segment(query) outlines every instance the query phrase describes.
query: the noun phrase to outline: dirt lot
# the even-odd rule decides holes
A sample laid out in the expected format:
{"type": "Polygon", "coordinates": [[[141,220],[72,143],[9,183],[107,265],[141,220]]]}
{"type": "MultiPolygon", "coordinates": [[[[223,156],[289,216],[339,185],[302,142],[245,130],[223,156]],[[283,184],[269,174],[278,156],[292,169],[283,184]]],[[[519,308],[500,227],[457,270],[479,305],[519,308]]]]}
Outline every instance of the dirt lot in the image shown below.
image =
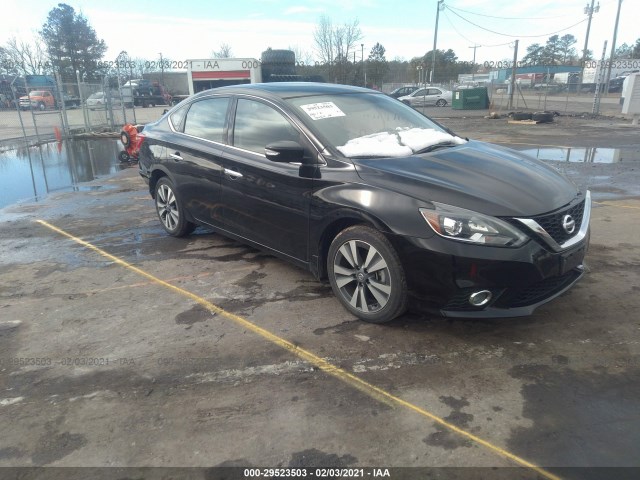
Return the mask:
{"type": "MultiPolygon", "coordinates": [[[[636,478],[640,473],[640,299],[640,199],[631,188],[637,184],[640,162],[614,165],[558,165],[579,180],[600,185],[594,206],[587,275],[575,288],[528,318],[472,321],[433,318],[411,313],[384,327],[356,321],[333,298],[329,286],[287,263],[200,229],[186,240],[167,237],[161,230],[146,188],[134,167],[92,184],[92,190],[57,193],[40,202],[13,206],[0,211],[0,422],[0,466],[115,467],[309,467],[308,476],[319,476],[314,467],[363,468],[363,476],[375,476],[372,467],[416,467],[390,471],[391,478],[636,478]],[[473,467],[462,469],[421,469],[417,467],[473,467]],[[615,471],[594,467],[634,467],[615,471]],[[617,180],[616,192],[606,187],[617,180]]],[[[439,120],[462,134],[499,143],[613,147],[638,145],[638,130],[619,119],[560,118],[552,125],[525,126],[457,115],[439,120]]],[[[221,478],[220,470],[125,472],[114,470],[3,470],[0,475],[73,478],[221,478]]]]}

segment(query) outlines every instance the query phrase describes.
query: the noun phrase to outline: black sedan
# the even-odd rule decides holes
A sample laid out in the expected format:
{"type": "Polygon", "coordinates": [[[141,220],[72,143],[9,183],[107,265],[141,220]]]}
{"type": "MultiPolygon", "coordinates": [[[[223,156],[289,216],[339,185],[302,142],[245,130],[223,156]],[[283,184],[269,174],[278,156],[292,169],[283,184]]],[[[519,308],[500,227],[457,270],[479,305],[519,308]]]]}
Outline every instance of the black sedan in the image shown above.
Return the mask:
{"type": "Polygon", "coordinates": [[[218,88],[193,95],[144,129],[139,165],[140,173],[148,183],[162,227],[172,236],[187,236],[198,224],[211,227],[221,234],[268,251],[309,270],[320,279],[328,279],[337,298],[347,310],[365,321],[383,323],[403,313],[411,303],[451,317],[498,317],[526,315],[571,287],[583,274],[583,261],[589,240],[590,196],[545,164],[513,150],[460,137],[411,108],[383,94],[362,88],[312,83],[272,83],[218,88]]]}

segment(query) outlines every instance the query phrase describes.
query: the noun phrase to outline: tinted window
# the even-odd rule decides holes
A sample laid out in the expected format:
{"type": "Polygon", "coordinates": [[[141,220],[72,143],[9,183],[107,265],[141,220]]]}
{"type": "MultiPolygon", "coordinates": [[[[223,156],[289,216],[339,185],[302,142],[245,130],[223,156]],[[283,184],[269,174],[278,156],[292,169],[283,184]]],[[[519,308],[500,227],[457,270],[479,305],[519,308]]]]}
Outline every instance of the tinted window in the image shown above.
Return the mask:
{"type": "Polygon", "coordinates": [[[191,105],[187,114],[184,126],[184,133],[197,137],[213,141],[220,142],[224,142],[224,130],[229,100],[228,98],[211,98],[195,102],[191,105]]]}
{"type": "Polygon", "coordinates": [[[187,110],[189,110],[189,105],[185,105],[185,106],[178,109],[169,116],[171,123],[176,130],[176,131],[180,132],[184,131],[184,119],[187,115],[187,110]]]}
{"type": "Polygon", "coordinates": [[[423,96],[427,94],[427,90],[425,89],[421,89],[417,91],[414,96],[423,96]]]}
{"type": "Polygon", "coordinates": [[[270,143],[283,140],[290,140],[300,142],[299,131],[280,113],[268,105],[251,100],[239,99],[236,114],[234,133],[234,146],[258,153],[264,154],[265,147],[270,143]]]}
{"type": "Polygon", "coordinates": [[[171,114],[170,117],[171,122],[175,130],[179,132],[183,132],[184,126],[184,120],[189,107],[189,104],[178,109],[171,114]]]}

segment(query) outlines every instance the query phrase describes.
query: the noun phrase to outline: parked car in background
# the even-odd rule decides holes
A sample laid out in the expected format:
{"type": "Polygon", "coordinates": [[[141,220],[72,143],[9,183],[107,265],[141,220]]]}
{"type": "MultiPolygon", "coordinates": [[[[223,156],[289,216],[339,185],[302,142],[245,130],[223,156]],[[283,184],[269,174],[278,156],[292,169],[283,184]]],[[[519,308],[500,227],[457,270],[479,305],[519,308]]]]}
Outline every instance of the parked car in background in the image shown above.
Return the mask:
{"type": "MultiPolygon", "coordinates": [[[[107,101],[107,97],[105,92],[96,92],[88,97],[86,101],[86,105],[90,110],[103,109],[106,107],[107,101]]],[[[111,92],[110,99],[112,106],[121,106],[122,102],[117,93],[118,92],[111,92]]]]}
{"type": "Polygon", "coordinates": [[[47,90],[34,90],[27,95],[19,97],[19,107],[23,110],[27,110],[31,108],[43,111],[47,109],[52,109],[56,107],[56,102],[55,98],[51,92],[47,90]]]}
{"type": "Polygon", "coordinates": [[[80,98],[74,95],[64,94],[64,104],[66,108],[76,108],[80,106],[81,102],[80,98]]]}
{"type": "Polygon", "coordinates": [[[271,83],[226,87],[200,92],[174,107],[159,120],[144,127],[138,169],[149,186],[162,227],[172,236],[186,236],[198,225],[205,225],[226,236],[270,252],[312,272],[317,278],[328,278],[336,297],[350,313],[368,322],[388,322],[405,311],[410,297],[431,311],[453,317],[499,317],[529,315],[540,305],[568,290],[583,274],[582,265],[589,239],[590,194],[571,183],[554,168],[515,150],[462,138],[413,109],[381,93],[362,88],[312,83],[271,83]]]}
{"type": "Polygon", "coordinates": [[[394,98],[397,98],[409,95],[413,92],[419,89],[419,87],[417,86],[404,86],[406,87],[401,87],[394,90],[390,93],[388,95],[394,98]]]}
{"type": "Polygon", "coordinates": [[[427,87],[418,89],[411,93],[410,95],[398,98],[402,102],[413,107],[420,107],[434,105],[439,107],[443,107],[451,103],[452,99],[452,92],[438,87],[427,87]]]}

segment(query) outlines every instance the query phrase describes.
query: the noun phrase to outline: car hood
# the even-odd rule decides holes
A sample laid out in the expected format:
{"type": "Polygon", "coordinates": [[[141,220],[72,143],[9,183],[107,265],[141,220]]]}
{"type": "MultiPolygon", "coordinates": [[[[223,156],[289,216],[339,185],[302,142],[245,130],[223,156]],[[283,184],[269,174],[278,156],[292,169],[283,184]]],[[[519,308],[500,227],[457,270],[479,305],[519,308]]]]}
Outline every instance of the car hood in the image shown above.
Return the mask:
{"type": "Polygon", "coordinates": [[[520,152],[506,148],[475,141],[470,141],[464,145],[443,149],[430,153],[401,158],[369,159],[352,159],[361,178],[370,185],[392,190],[428,202],[433,201],[468,209],[494,216],[533,216],[552,211],[569,203],[580,193],[577,187],[553,168],[520,152]]]}

